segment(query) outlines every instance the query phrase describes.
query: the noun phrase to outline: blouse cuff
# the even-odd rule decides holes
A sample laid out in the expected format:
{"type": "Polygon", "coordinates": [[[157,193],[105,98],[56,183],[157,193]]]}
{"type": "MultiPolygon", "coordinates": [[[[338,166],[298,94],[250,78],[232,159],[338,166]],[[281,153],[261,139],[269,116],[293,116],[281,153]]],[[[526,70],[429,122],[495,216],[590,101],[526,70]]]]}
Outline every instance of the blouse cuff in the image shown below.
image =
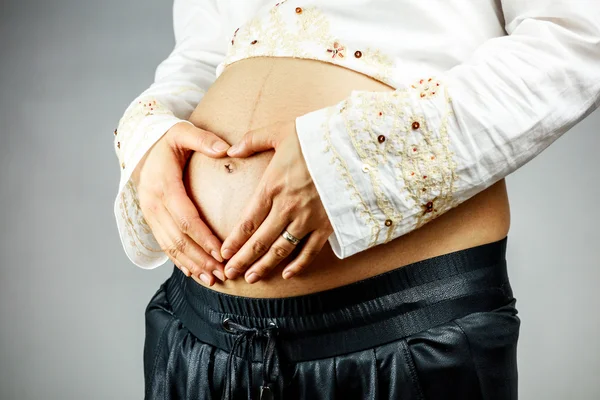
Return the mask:
{"type": "Polygon", "coordinates": [[[386,92],[352,91],[349,97],[334,105],[305,114],[296,119],[296,129],[303,155],[334,231],[328,240],[337,258],[343,259],[379,244],[388,242],[419,227],[458,204],[452,196],[456,186],[456,163],[449,145],[448,131],[454,123],[449,112],[450,99],[440,81],[431,78],[420,80],[403,88],[386,92]]]}
{"type": "Polygon", "coordinates": [[[115,150],[119,159],[121,174],[118,192],[114,204],[114,213],[120,238],[128,258],[135,264],[144,269],[153,269],[165,263],[168,259],[155,238],[141,211],[136,191],[131,180],[131,174],[147,152],[172,126],[180,122],[190,122],[176,117],[153,100],[147,100],[146,102],[142,101],[123,117],[115,133],[115,150]]]}

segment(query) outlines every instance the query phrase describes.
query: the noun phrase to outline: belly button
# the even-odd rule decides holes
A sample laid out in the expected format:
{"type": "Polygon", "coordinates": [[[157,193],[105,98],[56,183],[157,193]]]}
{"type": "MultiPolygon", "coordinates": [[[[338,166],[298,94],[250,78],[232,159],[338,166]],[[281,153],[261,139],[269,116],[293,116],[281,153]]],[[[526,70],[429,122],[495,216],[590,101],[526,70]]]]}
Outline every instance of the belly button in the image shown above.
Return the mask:
{"type": "Polygon", "coordinates": [[[230,163],[226,164],[225,165],[225,169],[226,169],[228,173],[232,173],[233,171],[232,164],[230,163]]]}

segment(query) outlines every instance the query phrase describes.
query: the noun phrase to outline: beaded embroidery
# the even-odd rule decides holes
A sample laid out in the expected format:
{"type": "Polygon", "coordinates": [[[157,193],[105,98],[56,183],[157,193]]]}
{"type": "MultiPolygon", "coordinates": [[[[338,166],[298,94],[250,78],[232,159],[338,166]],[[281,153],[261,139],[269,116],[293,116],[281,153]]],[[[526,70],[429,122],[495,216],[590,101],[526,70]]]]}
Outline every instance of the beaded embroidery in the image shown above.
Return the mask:
{"type": "Polygon", "coordinates": [[[226,56],[218,68],[219,72],[226,66],[242,59],[261,56],[302,58],[318,60],[346,67],[370,76],[393,87],[394,83],[392,77],[394,63],[392,58],[382,53],[379,49],[363,48],[351,48],[349,43],[345,43],[334,35],[331,30],[329,20],[319,9],[313,6],[301,7],[296,7],[292,4],[284,6],[285,0],[276,4],[264,13],[260,14],[249,20],[234,31],[226,56]],[[346,57],[348,52],[361,55],[353,57],[346,57]]]}
{"type": "Polygon", "coordinates": [[[132,107],[126,112],[121,119],[118,127],[115,131],[114,143],[116,148],[116,152],[122,167],[127,158],[136,151],[146,138],[134,138],[130,137],[131,132],[134,132],[138,125],[144,117],[151,115],[156,115],[160,114],[167,115],[172,115],[172,112],[166,107],[153,98],[147,98],[145,99],[140,99],[137,104],[132,107]],[[133,148],[129,146],[122,146],[123,143],[132,143],[136,143],[133,148]]]}
{"type": "MultiPolygon", "coordinates": [[[[346,183],[346,187],[352,190],[351,198],[357,199],[357,210],[359,210],[359,214],[371,228],[371,240],[368,247],[375,246],[378,242],[381,229],[377,220],[368,206],[366,202],[362,197],[361,194],[345,160],[339,154],[331,142],[331,132],[329,127],[329,123],[334,111],[333,107],[327,110],[329,116],[325,119],[321,128],[323,132],[323,137],[326,145],[323,149],[324,153],[331,152],[332,154],[329,164],[335,164],[337,170],[346,183]]],[[[369,172],[368,166],[366,172],[369,172]]]]}
{"type": "Polygon", "coordinates": [[[421,98],[431,97],[435,95],[440,85],[440,82],[431,77],[426,80],[425,79],[421,79],[417,82],[411,85],[411,87],[419,92],[421,98]]]}
{"type": "Polygon", "coordinates": [[[140,236],[140,234],[148,235],[152,235],[152,232],[144,217],[140,208],[139,202],[136,191],[131,181],[128,181],[120,197],[119,207],[122,219],[126,222],[126,226],[130,240],[130,245],[138,249],[136,254],[139,256],[143,255],[139,250],[138,243],[147,251],[154,253],[163,252],[160,247],[156,248],[150,247],[140,236]]]}
{"type": "Polygon", "coordinates": [[[344,58],[344,55],[345,47],[341,45],[336,41],[333,45],[333,48],[329,48],[325,51],[332,53],[332,58],[335,58],[336,56],[340,58],[344,58]]]}
{"type": "MultiPolygon", "coordinates": [[[[346,132],[362,166],[361,170],[369,176],[376,205],[383,218],[375,218],[371,210],[361,212],[372,231],[369,247],[380,243],[379,232],[383,224],[388,228],[384,244],[398,236],[393,233],[399,222],[409,218],[416,229],[459,204],[454,197],[457,165],[450,148],[447,127],[451,114],[449,106],[443,112],[438,129],[431,129],[422,115],[414,115],[414,101],[427,100],[440,95],[440,82],[431,78],[426,80],[422,79],[408,88],[391,92],[356,91],[332,110],[327,119],[326,126],[332,123],[332,118],[343,118],[346,132]],[[401,201],[414,205],[409,215],[401,214],[390,198],[399,192],[407,194],[401,201]],[[382,181],[381,174],[394,178],[382,181]],[[380,140],[382,136],[387,140],[380,140]]],[[[356,194],[360,191],[349,173],[341,175],[356,194]]],[[[327,145],[323,152],[333,150],[327,129],[324,133],[324,139],[327,145]]],[[[336,152],[332,152],[330,163],[343,161],[336,152]]],[[[445,89],[443,101],[447,107],[451,101],[445,89]]],[[[367,208],[363,199],[358,195],[360,207],[367,208]]]]}

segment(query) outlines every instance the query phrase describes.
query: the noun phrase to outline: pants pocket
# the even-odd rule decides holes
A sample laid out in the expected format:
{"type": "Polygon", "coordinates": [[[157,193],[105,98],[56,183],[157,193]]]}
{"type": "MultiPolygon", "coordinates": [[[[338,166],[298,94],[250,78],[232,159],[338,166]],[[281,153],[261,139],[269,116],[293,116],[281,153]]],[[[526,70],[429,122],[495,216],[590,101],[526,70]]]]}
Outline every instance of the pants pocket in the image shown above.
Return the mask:
{"type": "Polygon", "coordinates": [[[470,350],[468,339],[459,325],[452,321],[444,324],[410,336],[406,339],[409,354],[416,371],[416,377],[424,400],[462,400],[466,399],[473,400],[482,399],[480,383],[470,350]]]}
{"type": "Polygon", "coordinates": [[[468,342],[470,350],[472,362],[476,372],[483,398],[495,400],[517,399],[518,391],[517,346],[520,329],[520,319],[517,315],[516,302],[514,297],[508,304],[488,312],[474,313],[454,321],[457,326],[461,328],[468,342]]]}

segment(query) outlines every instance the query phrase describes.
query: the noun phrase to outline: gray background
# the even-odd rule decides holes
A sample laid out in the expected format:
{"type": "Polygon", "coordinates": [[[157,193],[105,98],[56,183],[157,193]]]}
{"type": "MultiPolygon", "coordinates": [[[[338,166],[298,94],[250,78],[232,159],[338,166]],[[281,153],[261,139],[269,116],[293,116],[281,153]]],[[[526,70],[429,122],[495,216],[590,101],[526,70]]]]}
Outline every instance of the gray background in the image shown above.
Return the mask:
{"type": "MultiPolygon", "coordinates": [[[[112,147],[113,131],[126,105],[152,82],[155,67],[173,47],[171,1],[141,0],[63,1],[24,1],[0,2],[0,205],[0,399],[141,399],[143,395],[142,349],[144,336],[144,309],[149,299],[171,272],[171,263],[147,272],[130,263],[121,247],[112,209],[119,181],[119,166],[112,147]]],[[[507,257],[522,324],[519,346],[520,399],[600,399],[600,321],[598,284],[600,280],[599,186],[600,113],[596,111],[528,164],[507,178],[512,215],[507,257]]]]}

